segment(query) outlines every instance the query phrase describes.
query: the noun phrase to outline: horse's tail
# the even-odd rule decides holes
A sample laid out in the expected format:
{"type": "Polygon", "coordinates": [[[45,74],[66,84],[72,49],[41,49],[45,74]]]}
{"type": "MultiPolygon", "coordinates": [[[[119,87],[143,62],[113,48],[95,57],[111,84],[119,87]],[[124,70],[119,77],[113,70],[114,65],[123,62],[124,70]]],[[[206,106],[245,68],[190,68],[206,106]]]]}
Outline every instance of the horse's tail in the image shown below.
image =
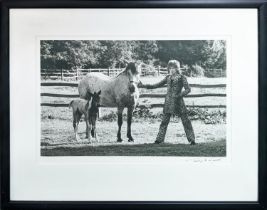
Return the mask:
{"type": "Polygon", "coordinates": [[[69,108],[71,108],[74,101],[73,99],[69,104],[69,108]]]}

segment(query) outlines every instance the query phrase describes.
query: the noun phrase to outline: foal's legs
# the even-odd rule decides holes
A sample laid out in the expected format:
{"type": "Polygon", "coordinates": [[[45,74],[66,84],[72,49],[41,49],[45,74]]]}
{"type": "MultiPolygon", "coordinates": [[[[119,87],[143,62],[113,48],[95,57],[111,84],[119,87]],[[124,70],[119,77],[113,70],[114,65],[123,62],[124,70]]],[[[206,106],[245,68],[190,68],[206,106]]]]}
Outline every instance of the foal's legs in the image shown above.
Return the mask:
{"type": "Polygon", "coordinates": [[[87,129],[87,133],[86,134],[88,138],[89,143],[91,139],[91,134],[90,136],[91,130],[91,125],[89,121],[89,116],[85,116],[86,125],[87,129]]]}
{"type": "Polygon", "coordinates": [[[91,133],[92,137],[96,139],[97,141],[96,130],[96,121],[97,115],[93,116],[92,115],[90,122],[92,124],[92,128],[91,133]]]}
{"type": "MultiPolygon", "coordinates": [[[[86,138],[89,138],[88,135],[90,132],[89,132],[89,128],[88,125],[90,125],[87,123],[87,120],[89,120],[89,118],[88,119],[86,119],[86,116],[85,116],[85,123],[86,123],[86,138]]],[[[90,122],[89,122],[90,123],[90,122]]]]}
{"type": "Polygon", "coordinates": [[[121,127],[123,122],[122,119],[122,115],[124,107],[120,106],[118,108],[118,129],[117,138],[117,142],[121,142],[123,141],[121,137],[121,127]]]}
{"type": "Polygon", "coordinates": [[[79,141],[80,139],[78,135],[78,127],[80,120],[81,116],[82,115],[77,112],[74,112],[73,115],[73,124],[75,136],[76,141],[79,141]]]}
{"type": "Polygon", "coordinates": [[[128,107],[127,112],[127,134],[128,140],[129,142],[133,142],[134,140],[131,134],[131,127],[132,119],[133,107],[128,107]]]}
{"type": "Polygon", "coordinates": [[[97,141],[96,127],[96,117],[98,116],[96,116],[92,118],[92,123],[91,121],[92,125],[92,132],[91,130],[92,138],[93,136],[96,140],[97,141]]]}
{"type": "Polygon", "coordinates": [[[91,135],[94,139],[95,135],[95,128],[93,124],[92,126],[91,135]]]}
{"type": "Polygon", "coordinates": [[[88,138],[88,124],[86,122],[86,138],[88,138]]]}

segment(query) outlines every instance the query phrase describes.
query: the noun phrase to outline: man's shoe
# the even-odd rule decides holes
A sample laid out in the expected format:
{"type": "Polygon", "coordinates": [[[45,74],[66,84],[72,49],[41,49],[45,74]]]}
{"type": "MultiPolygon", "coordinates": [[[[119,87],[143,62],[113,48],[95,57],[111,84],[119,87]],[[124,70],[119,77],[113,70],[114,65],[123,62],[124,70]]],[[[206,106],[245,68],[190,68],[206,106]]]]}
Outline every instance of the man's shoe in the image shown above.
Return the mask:
{"type": "Polygon", "coordinates": [[[191,141],[190,144],[192,145],[196,145],[195,141],[191,141]]]}
{"type": "Polygon", "coordinates": [[[156,140],[154,143],[157,144],[163,143],[163,141],[156,140]]]}

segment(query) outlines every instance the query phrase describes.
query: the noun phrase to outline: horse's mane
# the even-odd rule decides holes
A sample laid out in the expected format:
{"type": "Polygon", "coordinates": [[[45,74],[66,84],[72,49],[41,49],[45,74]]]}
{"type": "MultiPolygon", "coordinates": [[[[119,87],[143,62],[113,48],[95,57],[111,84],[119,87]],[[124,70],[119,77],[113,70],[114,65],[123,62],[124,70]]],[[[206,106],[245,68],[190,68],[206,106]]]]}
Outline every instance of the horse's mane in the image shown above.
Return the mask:
{"type": "Polygon", "coordinates": [[[133,73],[132,65],[133,66],[136,68],[135,64],[133,63],[129,63],[125,68],[124,70],[119,73],[116,77],[120,76],[121,74],[125,74],[128,68],[130,68],[131,72],[134,74],[136,74],[137,71],[135,69],[135,73],[133,73]]]}
{"type": "Polygon", "coordinates": [[[116,78],[122,74],[125,74],[126,72],[126,67],[125,69],[121,71],[121,72],[117,74],[115,78],[116,78]]]}

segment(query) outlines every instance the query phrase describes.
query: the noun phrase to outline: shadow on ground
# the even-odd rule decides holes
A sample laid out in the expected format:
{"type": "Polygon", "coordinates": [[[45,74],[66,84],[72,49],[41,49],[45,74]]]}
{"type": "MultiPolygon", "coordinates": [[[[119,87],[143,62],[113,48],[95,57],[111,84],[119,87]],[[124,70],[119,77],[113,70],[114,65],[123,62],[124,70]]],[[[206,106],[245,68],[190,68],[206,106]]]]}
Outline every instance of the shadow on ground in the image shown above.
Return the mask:
{"type": "Polygon", "coordinates": [[[70,147],[62,145],[58,145],[52,148],[44,147],[41,150],[41,155],[44,156],[176,156],[199,157],[221,157],[226,156],[226,143],[224,139],[219,141],[206,143],[200,143],[195,145],[183,144],[172,144],[168,143],[158,144],[146,144],[120,145],[119,143],[112,145],[107,145],[95,146],[88,144],[84,144],[77,147],[70,147]]]}

